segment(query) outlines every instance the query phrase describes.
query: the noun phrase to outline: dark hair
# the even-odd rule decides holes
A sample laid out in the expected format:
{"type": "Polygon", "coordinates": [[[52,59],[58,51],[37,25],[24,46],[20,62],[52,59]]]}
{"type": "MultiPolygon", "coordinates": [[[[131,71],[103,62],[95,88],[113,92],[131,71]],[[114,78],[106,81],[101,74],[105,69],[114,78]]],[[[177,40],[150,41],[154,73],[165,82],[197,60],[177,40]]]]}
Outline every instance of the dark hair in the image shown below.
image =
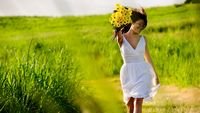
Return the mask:
{"type": "MultiPolygon", "coordinates": [[[[143,8],[142,9],[141,11],[143,12],[141,12],[136,9],[135,8],[132,12],[131,19],[133,23],[141,19],[144,21],[144,26],[143,30],[147,25],[147,16],[143,8]]],[[[131,24],[129,24],[125,26],[122,28],[122,33],[124,33],[128,32],[131,26],[131,24]]]]}
{"type": "MultiPolygon", "coordinates": [[[[144,21],[144,26],[143,30],[147,25],[147,16],[143,8],[139,9],[134,9],[132,10],[131,19],[133,23],[141,19],[144,21]]],[[[132,23],[128,24],[119,28],[115,29],[114,38],[117,36],[117,32],[119,32],[121,28],[122,32],[123,33],[124,33],[128,32],[132,24],[130,24],[132,23]]]]}
{"type": "Polygon", "coordinates": [[[131,18],[133,22],[135,22],[140,19],[142,19],[144,22],[144,29],[147,25],[147,16],[144,10],[145,9],[141,9],[142,12],[136,11],[133,10],[132,13],[131,18]]]}

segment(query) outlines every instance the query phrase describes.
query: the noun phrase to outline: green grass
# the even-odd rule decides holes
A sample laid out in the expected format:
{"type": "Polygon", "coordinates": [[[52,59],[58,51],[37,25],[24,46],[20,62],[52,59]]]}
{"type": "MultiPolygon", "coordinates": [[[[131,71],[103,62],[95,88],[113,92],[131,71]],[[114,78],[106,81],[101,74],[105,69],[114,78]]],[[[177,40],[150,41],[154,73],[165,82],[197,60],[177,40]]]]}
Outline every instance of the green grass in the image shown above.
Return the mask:
{"type": "MultiPolygon", "coordinates": [[[[0,73],[1,78],[0,83],[6,85],[9,89],[9,84],[13,83],[8,91],[3,88],[5,86],[1,85],[1,90],[6,93],[0,93],[0,108],[6,105],[10,108],[10,106],[14,108],[27,111],[24,107],[35,105],[37,109],[42,111],[40,107],[36,106],[44,106],[44,110],[46,110],[46,101],[50,101],[51,105],[55,105],[55,112],[60,111],[57,109],[65,110],[66,103],[61,101],[72,96],[74,100],[79,97],[73,94],[70,89],[78,89],[76,86],[76,69],[66,70],[65,68],[75,65],[80,71],[84,78],[85,85],[80,88],[92,87],[91,91],[95,94],[90,94],[77,102],[69,101],[72,108],[76,102],[84,109],[87,109],[93,113],[108,113],[112,111],[114,113],[120,113],[125,111],[121,99],[120,90],[115,90],[115,86],[109,84],[109,81],[104,81],[104,78],[118,78],[120,68],[123,62],[121,58],[119,49],[114,39],[113,41],[112,27],[109,22],[108,19],[110,15],[106,15],[87,16],[73,17],[0,17],[0,73]],[[22,97],[18,98],[14,96],[10,96],[13,98],[4,97],[7,95],[19,95],[18,92],[14,92],[13,89],[24,92],[22,97]],[[44,85],[51,86],[50,81],[55,81],[52,91],[44,85]],[[27,104],[27,96],[33,100],[32,104],[27,104]],[[57,94],[64,98],[59,101],[53,101],[57,99],[57,94]],[[45,97],[44,101],[36,99],[42,97],[45,97]],[[61,92],[56,90],[58,85],[63,87],[57,88],[61,90],[61,92]],[[20,101],[23,106],[16,107],[20,101]],[[65,82],[65,79],[69,80],[71,85],[65,82]],[[42,94],[35,93],[31,94],[35,90],[42,94]],[[29,47],[31,40],[33,42],[29,50],[29,47]],[[40,84],[40,78],[42,81],[42,86],[36,84],[40,84]],[[49,92],[51,94],[42,93],[40,92],[49,92]],[[20,80],[24,80],[21,85],[20,80]],[[23,87],[18,90],[18,86],[23,87]],[[89,101],[85,99],[84,98],[90,98],[89,101]],[[80,105],[82,101],[85,105],[80,105]],[[106,91],[108,93],[103,93],[102,91],[106,91]],[[75,64],[72,61],[76,60],[75,64]],[[21,76],[25,73],[26,76],[21,76]],[[36,79],[38,75],[39,80],[36,79]]],[[[167,85],[171,84],[186,87],[191,86],[196,87],[200,87],[199,69],[200,65],[200,48],[197,43],[200,41],[199,34],[199,18],[198,13],[200,5],[198,4],[187,4],[189,5],[162,7],[158,8],[151,8],[146,10],[148,17],[148,26],[142,33],[147,37],[149,49],[155,66],[162,84],[167,85]]],[[[174,108],[175,105],[167,102],[163,104],[163,109],[158,108],[154,109],[151,107],[144,107],[144,111],[151,113],[153,112],[157,113],[161,111],[165,113],[178,112],[186,112],[190,107],[180,107],[174,108]]],[[[9,108],[4,110],[9,112],[9,108]]]]}
{"type": "MultiPolygon", "coordinates": [[[[105,15],[101,16],[73,17],[49,18],[51,17],[1,17],[1,28],[0,33],[1,37],[2,47],[6,45],[20,45],[28,43],[32,39],[38,40],[42,39],[47,43],[52,43],[55,41],[59,41],[65,43],[74,53],[83,68],[84,73],[86,74],[86,78],[91,79],[101,78],[103,76],[113,76],[118,75],[122,62],[119,50],[117,44],[112,38],[112,28],[108,21],[109,15],[105,15]],[[89,62],[96,62],[94,63],[87,63],[89,62]]],[[[198,44],[199,38],[197,38],[199,34],[198,29],[199,29],[198,14],[197,9],[199,5],[193,4],[177,7],[173,6],[169,7],[159,8],[147,9],[148,17],[148,27],[142,33],[148,38],[150,51],[156,68],[162,81],[160,82],[167,84],[171,82],[179,85],[188,86],[188,85],[199,86],[199,72],[197,67],[199,66],[199,56],[200,56],[198,44]]],[[[4,49],[0,50],[4,52],[4,49]]]]}
{"type": "Polygon", "coordinates": [[[78,96],[77,91],[80,90],[79,82],[77,67],[74,62],[69,50],[65,46],[60,43],[57,46],[49,44],[46,44],[41,41],[36,41],[38,42],[31,41],[30,45],[25,45],[21,47],[7,47],[3,53],[4,56],[1,57],[0,66],[0,112],[5,113],[51,113],[59,112],[76,113],[80,112],[79,106],[75,104],[75,101],[78,96]]]}

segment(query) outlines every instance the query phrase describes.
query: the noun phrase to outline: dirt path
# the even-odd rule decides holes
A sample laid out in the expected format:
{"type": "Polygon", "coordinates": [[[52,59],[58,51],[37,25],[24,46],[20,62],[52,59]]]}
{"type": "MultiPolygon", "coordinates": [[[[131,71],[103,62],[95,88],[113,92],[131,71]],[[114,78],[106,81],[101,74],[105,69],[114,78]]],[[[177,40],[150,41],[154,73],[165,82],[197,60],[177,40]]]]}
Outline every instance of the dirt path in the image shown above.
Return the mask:
{"type": "Polygon", "coordinates": [[[191,87],[189,88],[180,88],[176,86],[168,85],[169,86],[163,85],[165,86],[161,86],[160,90],[157,96],[158,97],[157,99],[165,98],[165,99],[173,101],[174,103],[189,104],[200,104],[200,88],[191,87]]]}
{"type": "MultiPolygon", "coordinates": [[[[190,88],[180,88],[176,86],[168,85],[161,85],[160,89],[157,94],[153,101],[148,103],[144,103],[144,110],[143,108],[144,113],[200,113],[200,88],[188,87],[190,88]]],[[[122,94],[119,79],[117,78],[104,78],[106,79],[102,79],[87,81],[86,84],[90,89],[93,93],[93,97],[98,105],[101,109],[101,113],[122,113],[126,113],[126,108],[123,102],[122,101],[122,94]]],[[[87,111],[87,113],[94,113],[93,111],[87,111]]],[[[96,111],[95,113],[100,113],[100,112],[96,111]]]]}

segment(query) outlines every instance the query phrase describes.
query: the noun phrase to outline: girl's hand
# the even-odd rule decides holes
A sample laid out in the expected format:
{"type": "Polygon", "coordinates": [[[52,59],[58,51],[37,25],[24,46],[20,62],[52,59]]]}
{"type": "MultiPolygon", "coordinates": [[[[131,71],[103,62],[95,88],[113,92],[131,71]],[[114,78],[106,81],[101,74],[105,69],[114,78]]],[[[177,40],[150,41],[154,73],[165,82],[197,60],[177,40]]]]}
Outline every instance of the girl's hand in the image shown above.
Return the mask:
{"type": "Polygon", "coordinates": [[[159,77],[158,79],[157,75],[155,79],[157,80],[155,80],[156,84],[156,85],[160,84],[159,77]]]}
{"type": "Polygon", "coordinates": [[[117,27],[119,28],[115,28],[114,31],[114,38],[118,37],[121,38],[122,38],[122,28],[124,27],[117,27]]]}
{"type": "Polygon", "coordinates": [[[120,26],[120,27],[115,28],[115,32],[117,33],[121,31],[124,26],[120,26]]]}
{"type": "Polygon", "coordinates": [[[116,33],[120,31],[121,30],[120,26],[119,28],[115,28],[115,31],[116,33]]]}

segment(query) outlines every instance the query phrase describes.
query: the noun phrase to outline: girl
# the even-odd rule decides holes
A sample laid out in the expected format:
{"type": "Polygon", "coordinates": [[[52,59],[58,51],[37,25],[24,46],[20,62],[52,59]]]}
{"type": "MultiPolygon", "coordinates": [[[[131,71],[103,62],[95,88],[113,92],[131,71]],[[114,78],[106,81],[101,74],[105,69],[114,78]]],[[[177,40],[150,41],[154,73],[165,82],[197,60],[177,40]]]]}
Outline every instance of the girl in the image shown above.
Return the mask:
{"type": "Polygon", "coordinates": [[[149,50],[148,52],[147,39],[142,35],[140,35],[140,33],[147,25],[147,17],[145,12],[142,8],[140,9],[133,9],[131,15],[131,17],[132,23],[122,27],[118,29],[116,29],[115,33],[117,38],[117,42],[119,46],[123,60],[124,63],[121,68],[120,73],[120,78],[124,101],[128,107],[129,111],[129,113],[142,113],[142,106],[143,100],[150,100],[155,94],[159,86],[159,80],[154,68],[150,55],[149,50]]]}

